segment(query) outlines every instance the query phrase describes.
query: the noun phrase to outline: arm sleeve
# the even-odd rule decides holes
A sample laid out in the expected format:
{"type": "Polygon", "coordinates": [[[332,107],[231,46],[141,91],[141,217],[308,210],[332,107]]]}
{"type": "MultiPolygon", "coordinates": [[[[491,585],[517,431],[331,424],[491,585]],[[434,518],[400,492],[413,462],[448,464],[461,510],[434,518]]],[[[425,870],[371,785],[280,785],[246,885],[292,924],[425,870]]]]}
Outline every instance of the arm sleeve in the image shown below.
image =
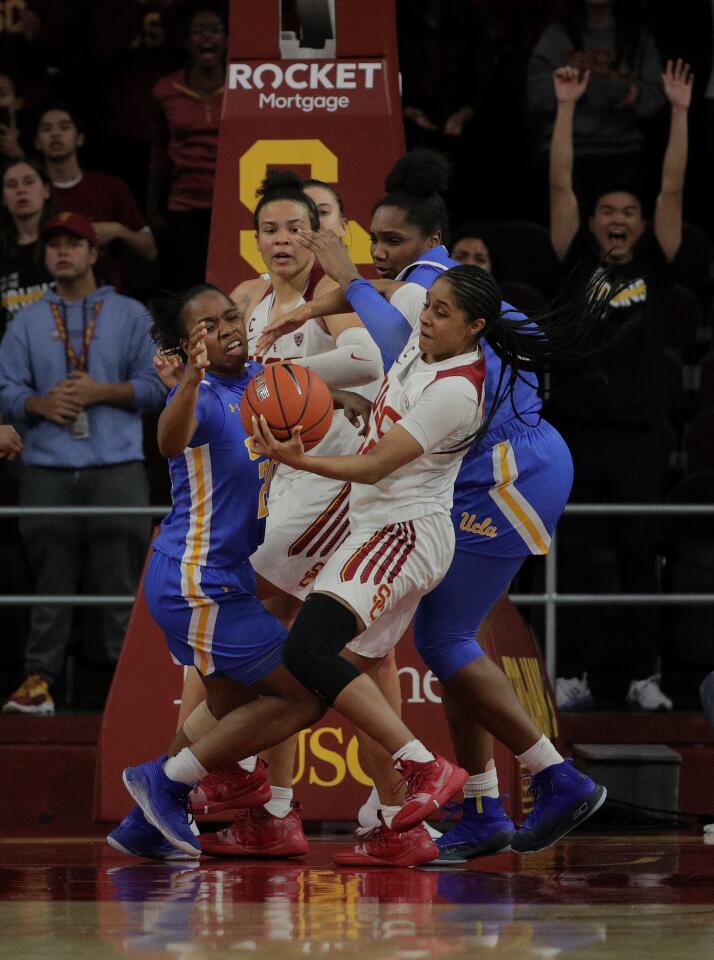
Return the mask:
{"type": "Polygon", "coordinates": [[[464,377],[453,376],[432,382],[422,394],[415,406],[398,424],[410,433],[426,453],[457,444],[478,429],[482,416],[480,397],[474,385],[464,377]]]}
{"type": "Polygon", "coordinates": [[[337,388],[357,387],[380,380],[384,374],[379,348],[365,328],[360,326],[349,327],[337,336],[335,349],[318,354],[295,359],[291,362],[315,371],[329,386],[337,388]]]}
{"type": "Polygon", "coordinates": [[[383,365],[385,370],[389,369],[412,335],[412,325],[396,306],[385,299],[368,280],[356,279],[350,285],[346,294],[347,300],[360,317],[373,340],[377,345],[382,356],[383,365]]]}
{"type": "Polygon", "coordinates": [[[25,407],[26,400],[37,392],[31,365],[26,326],[22,317],[18,316],[7,331],[0,345],[0,410],[7,420],[19,427],[28,427],[32,420],[27,413],[25,407]]]}

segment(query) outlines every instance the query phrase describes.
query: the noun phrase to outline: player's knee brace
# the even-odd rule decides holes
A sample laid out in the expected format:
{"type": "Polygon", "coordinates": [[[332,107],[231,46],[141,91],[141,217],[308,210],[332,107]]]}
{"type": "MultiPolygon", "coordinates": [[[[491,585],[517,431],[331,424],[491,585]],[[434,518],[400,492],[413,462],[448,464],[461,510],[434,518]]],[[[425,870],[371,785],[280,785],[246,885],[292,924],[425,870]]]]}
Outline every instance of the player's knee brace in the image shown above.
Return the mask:
{"type": "Polygon", "coordinates": [[[300,683],[331,705],[345,687],[361,673],[339,654],[356,633],[356,619],[354,614],[335,599],[319,593],[313,593],[307,598],[288,636],[283,652],[284,665],[300,683]]]}
{"type": "Polygon", "coordinates": [[[192,712],[185,720],[183,726],[183,730],[184,734],[191,744],[195,743],[202,736],[210,731],[217,724],[218,720],[211,713],[205,700],[204,699],[192,712]]]}

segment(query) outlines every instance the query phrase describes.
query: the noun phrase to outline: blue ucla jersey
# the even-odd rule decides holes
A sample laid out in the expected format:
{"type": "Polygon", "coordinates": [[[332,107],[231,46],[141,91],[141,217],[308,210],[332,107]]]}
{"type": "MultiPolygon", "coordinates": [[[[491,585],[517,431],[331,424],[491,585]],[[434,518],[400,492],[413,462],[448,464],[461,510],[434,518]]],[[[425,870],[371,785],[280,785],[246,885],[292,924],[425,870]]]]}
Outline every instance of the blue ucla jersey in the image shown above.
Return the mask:
{"type": "MultiPolygon", "coordinates": [[[[484,420],[489,417],[501,377],[500,403],[494,411],[486,434],[466,454],[455,483],[452,511],[457,551],[508,558],[548,552],[551,534],[567,500],[572,482],[572,463],[568,449],[559,434],[540,417],[541,406],[537,377],[532,374],[520,374],[511,391],[503,395],[511,372],[486,341],[482,340],[486,363],[484,420]]],[[[428,287],[446,270],[457,265],[442,245],[427,251],[395,278],[428,287]]],[[[519,319],[525,315],[503,300],[501,310],[519,319]]]]}
{"type": "MultiPolygon", "coordinates": [[[[241,421],[239,408],[248,381],[263,369],[260,364],[249,362],[240,378],[226,378],[208,372],[200,385],[196,413],[198,426],[189,444],[180,456],[169,459],[173,505],[172,510],[162,522],[160,532],[153,545],[155,550],[183,563],[215,568],[234,568],[246,561],[263,540],[267,513],[267,494],[272,472],[271,462],[248,449],[248,438],[241,421]]],[[[173,390],[166,400],[171,401],[173,390]]]]}

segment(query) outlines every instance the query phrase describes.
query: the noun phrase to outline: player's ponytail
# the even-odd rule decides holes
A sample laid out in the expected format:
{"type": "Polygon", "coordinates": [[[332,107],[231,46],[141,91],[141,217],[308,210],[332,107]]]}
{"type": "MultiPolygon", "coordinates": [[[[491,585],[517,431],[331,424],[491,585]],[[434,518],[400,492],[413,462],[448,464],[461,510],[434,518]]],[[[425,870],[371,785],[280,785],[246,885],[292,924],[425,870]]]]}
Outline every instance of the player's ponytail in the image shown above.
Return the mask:
{"type": "Polygon", "coordinates": [[[448,212],[440,194],[447,189],[449,177],[449,164],[447,158],[433,150],[418,148],[399,158],[385,180],[386,194],[374,205],[372,213],[382,206],[396,207],[402,210],[408,223],[418,228],[425,238],[439,232],[445,240],[448,226],[448,212]]]}
{"type": "Polygon", "coordinates": [[[254,225],[257,232],[259,226],[260,212],[265,205],[274,201],[285,200],[299,203],[305,207],[308,213],[311,228],[315,231],[319,230],[320,223],[317,208],[313,200],[303,191],[303,180],[293,171],[281,169],[269,170],[255,194],[260,198],[254,212],[254,225]]]}
{"type": "Polygon", "coordinates": [[[491,274],[479,267],[471,265],[460,265],[443,273],[441,277],[450,283],[456,303],[470,321],[482,318],[485,322],[476,340],[485,339],[502,361],[495,390],[489,400],[488,413],[480,429],[456,449],[469,446],[487,433],[496,412],[504,401],[513,402],[513,389],[524,372],[545,372],[566,363],[598,352],[603,345],[594,346],[589,339],[591,333],[607,316],[612,298],[620,289],[612,289],[606,275],[596,273],[585,288],[566,301],[554,303],[551,308],[524,317],[515,310],[501,312],[502,295],[499,287],[491,274]]]}

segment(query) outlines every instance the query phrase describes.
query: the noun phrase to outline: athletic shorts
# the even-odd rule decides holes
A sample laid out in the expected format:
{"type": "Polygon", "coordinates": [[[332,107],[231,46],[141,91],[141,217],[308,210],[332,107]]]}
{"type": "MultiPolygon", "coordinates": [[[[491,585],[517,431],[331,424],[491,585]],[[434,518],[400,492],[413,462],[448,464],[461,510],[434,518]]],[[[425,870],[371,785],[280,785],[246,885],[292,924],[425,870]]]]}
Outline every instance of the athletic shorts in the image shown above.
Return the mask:
{"type": "Polygon", "coordinates": [[[453,551],[454,539],[453,528],[448,514],[434,514],[421,518],[392,524],[377,531],[363,527],[354,530],[347,539],[332,555],[316,577],[314,591],[328,593],[343,599],[358,614],[367,628],[348,645],[349,649],[365,657],[378,658],[390,652],[407,629],[421,597],[436,586],[449,568],[453,551]]]}
{"type": "Polygon", "coordinates": [[[509,421],[493,438],[496,442],[463,463],[455,487],[452,517],[456,533],[456,549],[481,555],[504,557],[522,557],[547,554],[553,532],[568,499],[573,481],[573,464],[567,444],[551,424],[542,419],[535,427],[509,421]]]}
{"type": "Polygon", "coordinates": [[[506,426],[508,434],[463,466],[457,481],[453,519],[456,530],[456,549],[450,569],[437,588],[420,602],[413,624],[414,641],[423,661],[441,681],[447,680],[462,667],[484,654],[475,636],[496,601],[505,593],[527,556],[547,554],[554,530],[569,497],[573,475],[572,459],[565,441],[546,420],[534,427],[510,422],[506,426]]]}
{"type": "Polygon", "coordinates": [[[248,686],[255,683],[280,665],[287,632],[281,623],[269,613],[255,595],[255,576],[249,563],[245,562],[236,569],[224,570],[183,563],[154,550],[145,576],[144,593],[152,616],[164,633],[172,656],[179,664],[195,666],[202,675],[221,674],[248,686]]]}
{"type": "Polygon", "coordinates": [[[269,509],[264,542],[250,559],[253,569],[268,582],[303,601],[313,587],[316,577],[338,545],[347,538],[349,530],[349,484],[320,477],[315,475],[303,474],[284,480],[279,471],[272,482],[269,497],[269,509]]]}

